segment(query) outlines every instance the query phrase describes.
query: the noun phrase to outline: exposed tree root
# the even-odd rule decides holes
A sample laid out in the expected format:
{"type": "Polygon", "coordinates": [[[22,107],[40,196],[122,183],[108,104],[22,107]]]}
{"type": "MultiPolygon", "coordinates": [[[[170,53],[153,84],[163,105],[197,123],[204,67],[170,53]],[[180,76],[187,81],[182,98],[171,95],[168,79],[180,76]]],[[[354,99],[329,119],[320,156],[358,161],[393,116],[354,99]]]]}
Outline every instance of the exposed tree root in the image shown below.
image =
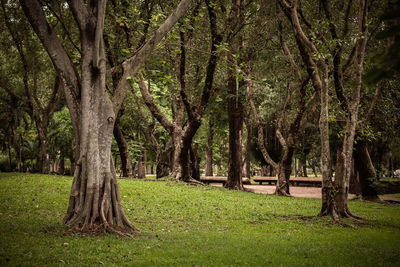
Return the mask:
{"type": "Polygon", "coordinates": [[[231,184],[226,183],[224,186],[224,188],[226,188],[230,190],[246,191],[245,190],[245,189],[243,185],[241,184],[229,185],[231,184]]]}
{"type": "Polygon", "coordinates": [[[289,185],[288,181],[286,179],[282,179],[282,177],[278,177],[278,182],[277,180],[276,188],[274,194],[274,195],[283,196],[287,196],[287,197],[291,196],[290,194],[289,185]]]}
{"type": "Polygon", "coordinates": [[[274,193],[274,195],[282,196],[291,197],[290,193],[286,192],[285,190],[281,190],[277,188],[274,193]]]}
{"type": "Polygon", "coordinates": [[[204,184],[204,183],[194,179],[191,177],[184,179],[176,179],[176,181],[184,182],[191,185],[203,185],[203,186],[207,184],[204,184]]]}

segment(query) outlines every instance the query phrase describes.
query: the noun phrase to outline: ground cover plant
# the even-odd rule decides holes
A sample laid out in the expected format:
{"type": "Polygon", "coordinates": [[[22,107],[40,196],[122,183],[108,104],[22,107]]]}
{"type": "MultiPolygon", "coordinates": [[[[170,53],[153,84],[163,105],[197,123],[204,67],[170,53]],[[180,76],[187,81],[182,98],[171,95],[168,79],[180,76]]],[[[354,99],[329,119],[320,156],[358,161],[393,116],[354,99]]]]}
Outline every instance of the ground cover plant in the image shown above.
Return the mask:
{"type": "Polygon", "coordinates": [[[173,181],[145,181],[126,179],[119,179],[122,200],[127,216],[142,230],[132,238],[125,238],[112,234],[93,236],[83,236],[66,232],[64,226],[60,223],[67,207],[67,199],[72,181],[71,177],[55,176],[38,174],[0,173],[0,265],[79,265],[134,266],[159,265],[196,266],[229,265],[314,266],[398,266],[400,251],[400,206],[354,201],[349,203],[354,213],[366,219],[364,223],[355,223],[350,220],[344,220],[350,227],[333,224],[330,218],[315,217],[320,208],[320,200],[282,197],[249,193],[205,186],[195,186],[173,181]]]}

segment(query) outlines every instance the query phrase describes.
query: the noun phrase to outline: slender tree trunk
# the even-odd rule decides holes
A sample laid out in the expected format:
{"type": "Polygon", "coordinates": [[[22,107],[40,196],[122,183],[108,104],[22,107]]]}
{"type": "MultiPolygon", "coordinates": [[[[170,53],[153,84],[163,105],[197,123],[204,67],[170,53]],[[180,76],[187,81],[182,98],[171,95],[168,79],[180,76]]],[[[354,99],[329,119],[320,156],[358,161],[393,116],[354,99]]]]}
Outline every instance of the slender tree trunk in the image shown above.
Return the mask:
{"type": "Polygon", "coordinates": [[[243,190],[242,177],[242,133],[244,117],[244,108],[241,99],[238,95],[238,90],[239,85],[232,73],[228,83],[228,106],[229,134],[229,153],[228,172],[228,176],[227,181],[225,185],[226,188],[238,190],[243,190]]]}
{"type": "Polygon", "coordinates": [[[247,131],[246,149],[245,164],[245,173],[244,171],[245,177],[251,178],[251,164],[250,160],[251,154],[251,143],[252,133],[250,120],[250,116],[248,116],[245,122],[247,131]]]}
{"type": "Polygon", "coordinates": [[[213,140],[214,134],[213,125],[211,120],[210,118],[209,125],[208,142],[206,158],[205,173],[206,176],[213,176],[213,140]]]}
{"type": "Polygon", "coordinates": [[[45,173],[46,171],[46,155],[47,157],[46,148],[46,131],[42,128],[38,126],[37,125],[39,144],[39,151],[37,161],[37,171],[40,173],[45,173]]]}
{"type": "Polygon", "coordinates": [[[10,172],[13,171],[12,168],[13,170],[12,165],[12,160],[11,147],[9,142],[7,142],[8,153],[9,165],[9,170],[10,172]]]}
{"type": "Polygon", "coordinates": [[[128,145],[123,134],[119,124],[119,119],[117,116],[117,119],[115,123],[113,131],[114,137],[117,143],[120,155],[121,162],[122,168],[122,177],[132,177],[133,175],[133,170],[129,154],[129,150],[128,145]]]}

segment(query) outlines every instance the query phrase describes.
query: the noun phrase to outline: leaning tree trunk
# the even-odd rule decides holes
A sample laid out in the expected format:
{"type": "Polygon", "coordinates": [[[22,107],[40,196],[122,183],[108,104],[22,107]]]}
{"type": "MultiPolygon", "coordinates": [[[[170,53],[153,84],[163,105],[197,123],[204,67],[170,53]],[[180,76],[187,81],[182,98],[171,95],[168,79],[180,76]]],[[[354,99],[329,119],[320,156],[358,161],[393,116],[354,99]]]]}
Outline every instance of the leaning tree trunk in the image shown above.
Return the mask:
{"type": "Polygon", "coordinates": [[[378,194],[376,190],[373,186],[373,182],[376,181],[376,172],[369,154],[368,148],[366,142],[362,140],[356,142],[354,154],[355,168],[359,175],[359,180],[361,191],[361,195],[362,199],[372,201],[376,201],[378,198],[378,194]]]}
{"type": "Polygon", "coordinates": [[[121,160],[122,170],[122,177],[133,177],[133,170],[132,165],[130,159],[128,145],[123,134],[119,124],[119,119],[118,116],[114,126],[113,133],[118,146],[119,151],[121,160]]]}

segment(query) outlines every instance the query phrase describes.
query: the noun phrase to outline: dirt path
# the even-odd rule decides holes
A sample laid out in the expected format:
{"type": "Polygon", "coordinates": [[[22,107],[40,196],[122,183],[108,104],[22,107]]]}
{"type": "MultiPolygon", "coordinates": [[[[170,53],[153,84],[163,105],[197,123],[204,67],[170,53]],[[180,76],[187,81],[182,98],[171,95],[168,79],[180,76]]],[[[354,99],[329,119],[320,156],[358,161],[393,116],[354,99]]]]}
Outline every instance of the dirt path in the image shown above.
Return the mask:
{"type": "MultiPolygon", "coordinates": [[[[291,188],[290,186],[290,192],[293,197],[314,198],[321,198],[321,188],[313,187],[296,187],[292,186],[291,188]]],[[[245,188],[255,193],[264,194],[273,194],[275,191],[276,186],[260,185],[244,185],[245,188]]],[[[356,196],[354,195],[350,195],[349,198],[353,198],[356,196]]]]}
{"type": "MultiPolygon", "coordinates": [[[[293,186],[291,187],[290,188],[290,192],[293,197],[310,198],[320,198],[322,197],[321,192],[321,188],[315,187],[297,187],[293,186]]],[[[250,191],[255,193],[262,194],[273,194],[275,191],[275,186],[269,185],[244,185],[245,188],[250,191]]],[[[400,198],[395,197],[379,196],[382,200],[399,203],[400,205],[400,198]]],[[[349,194],[349,199],[353,199],[357,197],[353,194],[349,194]]],[[[214,186],[223,186],[220,184],[211,184],[214,186]]]]}

